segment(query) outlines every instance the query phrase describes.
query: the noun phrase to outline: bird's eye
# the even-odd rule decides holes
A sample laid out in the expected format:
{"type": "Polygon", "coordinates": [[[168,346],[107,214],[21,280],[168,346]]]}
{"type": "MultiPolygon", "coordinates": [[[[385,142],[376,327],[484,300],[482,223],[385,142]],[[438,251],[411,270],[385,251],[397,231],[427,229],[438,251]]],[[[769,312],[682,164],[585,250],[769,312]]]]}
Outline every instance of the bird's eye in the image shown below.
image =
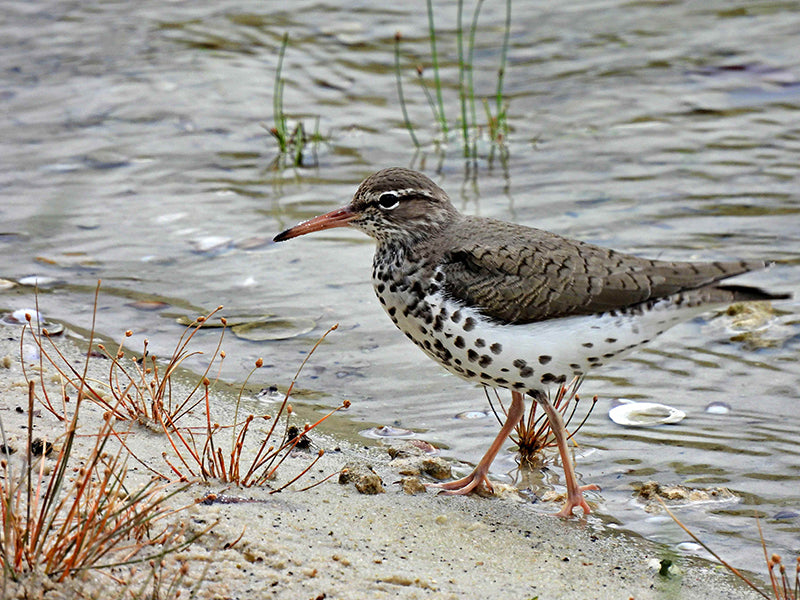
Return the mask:
{"type": "Polygon", "coordinates": [[[399,205],[399,198],[396,194],[392,193],[383,193],[378,200],[378,205],[381,209],[386,210],[391,210],[395,208],[399,205]]]}

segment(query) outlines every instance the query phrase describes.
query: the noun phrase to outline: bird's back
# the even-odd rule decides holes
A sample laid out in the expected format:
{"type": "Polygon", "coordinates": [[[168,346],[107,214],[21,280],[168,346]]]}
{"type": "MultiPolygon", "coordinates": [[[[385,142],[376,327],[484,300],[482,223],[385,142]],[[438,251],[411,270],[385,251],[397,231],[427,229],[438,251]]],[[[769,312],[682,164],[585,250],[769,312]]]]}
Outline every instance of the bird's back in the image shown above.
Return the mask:
{"type": "Polygon", "coordinates": [[[785,298],[752,287],[721,284],[722,280],[768,266],[764,261],[689,262],[652,260],[573,240],[546,231],[510,223],[477,217],[462,217],[436,240],[438,248],[424,250],[435,256],[444,276],[444,289],[450,296],[478,308],[485,315],[500,322],[521,324],[550,319],[615,311],[693,290],[703,290],[696,298],[710,304],[747,300],[763,300],[785,298]]]}

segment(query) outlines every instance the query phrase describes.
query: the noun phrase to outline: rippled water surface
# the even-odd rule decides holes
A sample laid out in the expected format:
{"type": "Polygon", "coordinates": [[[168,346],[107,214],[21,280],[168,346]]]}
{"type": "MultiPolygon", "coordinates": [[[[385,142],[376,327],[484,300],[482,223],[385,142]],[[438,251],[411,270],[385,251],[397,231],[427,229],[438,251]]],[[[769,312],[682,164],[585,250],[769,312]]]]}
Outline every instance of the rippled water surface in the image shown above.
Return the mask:
{"type": "MultiPolygon", "coordinates": [[[[684,259],[769,258],[785,263],[744,281],[798,295],[800,270],[800,55],[797,51],[800,10],[791,2],[624,2],[514,3],[505,91],[509,117],[506,160],[481,141],[478,164],[465,165],[456,140],[443,144],[414,71],[418,63],[431,75],[425,6],[421,0],[387,10],[365,2],[162,2],[65,2],[5,3],[0,58],[0,277],[16,281],[29,277],[52,278],[39,299],[46,317],[87,329],[95,281],[103,279],[97,329],[111,337],[133,328],[132,348],[146,338],[163,355],[182,331],[175,318],[224,305],[226,315],[261,324],[243,337],[227,336],[225,378],[241,381],[257,356],[265,358],[258,385],[286,385],[313,343],[332,323],[341,323],[307,365],[299,384],[315,407],[351,399],[352,435],[375,424],[411,430],[463,461],[476,462],[498,429],[492,417],[478,418],[487,405],[482,391],[445,373],[407,342],[382,313],[369,284],[372,243],[354,231],[327,232],[275,246],[270,237],[292,223],[346,203],[362,177],[388,165],[412,165],[436,178],[463,211],[542,227],[584,240],[654,257],[684,259]],[[301,167],[283,166],[272,137],[274,76],[283,33],[290,37],[283,67],[285,112],[326,138],[305,152],[301,167]],[[423,146],[416,154],[402,122],[394,72],[394,35],[402,32],[401,60],[408,108],[423,146]]],[[[584,383],[583,394],[601,396],[594,413],[578,436],[578,470],[584,481],[601,484],[598,513],[671,546],[688,539],[673,524],[646,512],[633,500],[632,485],[652,479],[697,487],[726,486],[741,496],[741,502],[693,507],[680,517],[733,563],[757,570],[760,553],[753,512],[759,513],[771,549],[791,555],[800,552],[800,306],[796,300],[776,304],[777,313],[744,336],[731,316],[708,316],[673,329],[649,348],[598,371],[584,383]],[[613,397],[668,403],[688,414],[678,425],[647,429],[623,429],[605,417],[613,397]],[[712,401],[731,405],[726,415],[705,412],[712,401]]],[[[505,2],[486,0],[482,9],[475,54],[475,85],[480,96],[493,94],[503,32],[505,2]]],[[[435,2],[446,106],[456,119],[455,2],[435,2]]],[[[32,287],[0,291],[0,309],[7,311],[32,305],[32,287]]],[[[498,478],[515,469],[510,452],[494,464],[498,478]]],[[[198,342],[211,351],[217,334],[208,331],[198,342]]],[[[547,482],[559,483],[557,467],[547,471],[547,482]]]]}

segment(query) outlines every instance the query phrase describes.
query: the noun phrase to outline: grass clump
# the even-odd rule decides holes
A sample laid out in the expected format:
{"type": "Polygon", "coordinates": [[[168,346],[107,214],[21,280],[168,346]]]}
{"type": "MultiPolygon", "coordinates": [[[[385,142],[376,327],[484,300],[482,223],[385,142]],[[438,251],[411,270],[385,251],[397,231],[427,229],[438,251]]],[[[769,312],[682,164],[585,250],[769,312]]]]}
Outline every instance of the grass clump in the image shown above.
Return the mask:
{"type": "MultiPolygon", "coordinates": [[[[44,578],[53,582],[75,581],[78,574],[100,570],[110,576],[122,597],[162,597],[175,597],[192,582],[185,581],[188,570],[165,558],[191,544],[215,524],[198,531],[171,518],[177,511],[167,504],[198,479],[246,487],[272,485],[278,469],[296,449],[309,446],[306,434],[335,412],[350,405],[347,401],[312,424],[301,427],[289,424],[293,411],[289,400],[304,365],[334,326],[323,335],[302,363],[275,414],[239,418],[241,399],[249,379],[264,362],[259,358],[239,391],[232,424],[221,425],[213,420],[209,396],[216,379],[210,373],[226,357],[221,345],[226,326],[221,316],[221,333],[207,367],[195,385],[177,386],[172,382],[186,359],[200,353],[189,348],[196,335],[222,307],[189,322],[170,357],[163,361],[150,354],[146,340],[141,356],[128,352],[121,343],[114,352],[96,342],[95,323],[100,285],[98,281],[88,351],[75,363],[41,324],[29,315],[20,335],[20,357],[28,388],[26,451],[14,455],[2,421],[0,427],[0,565],[3,575],[3,598],[7,587],[44,578]],[[167,469],[154,466],[160,459],[157,453],[147,459],[135,454],[131,437],[144,432],[130,425],[143,423],[151,432],[162,433],[172,454],[162,453],[167,469]],[[34,436],[33,419],[37,402],[56,418],[64,430],[49,440],[34,436]],[[102,418],[96,429],[78,426],[79,416],[91,405],[101,408],[102,418]],[[129,483],[128,464],[132,459],[148,470],[151,476],[137,487],[129,483]],[[23,341],[32,338],[37,352],[34,364],[26,364],[23,341]],[[97,380],[98,364],[89,369],[90,360],[109,360],[108,378],[97,380]],[[118,574],[120,566],[137,565],[128,576],[118,574]],[[256,426],[264,421],[270,425],[265,432],[256,426]],[[148,563],[150,571],[141,569],[141,563],[148,563]]],[[[304,468],[269,493],[279,492],[306,475],[324,453],[320,449],[304,468]]],[[[205,503],[207,495],[195,501],[205,503]]]]}
{"type": "MultiPolygon", "coordinates": [[[[47,464],[45,453],[34,457],[34,381],[29,381],[28,420],[26,452],[16,461],[7,455],[0,463],[0,496],[2,523],[0,531],[0,559],[3,575],[3,598],[8,585],[36,572],[59,582],[89,569],[104,569],[162,558],[191,544],[200,534],[188,536],[182,525],[167,517],[176,512],[168,506],[168,500],[185,488],[153,479],[136,489],[126,484],[128,453],[120,446],[113,450],[110,443],[115,437],[113,430],[114,416],[107,412],[98,432],[87,435],[91,441],[87,457],[75,458],[78,416],[82,405],[79,399],[71,418],[65,422],[65,432],[58,441],[60,446],[53,464],[47,464]]],[[[8,447],[5,429],[0,421],[4,447],[8,447]]]]}
{"type": "MultiPolygon", "coordinates": [[[[508,106],[504,94],[504,86],[511,18],[511,0],[506,0],[506,8],[503,37],[494,93],[480,99],[483,106],[483,117],[479,117],[478,100],[473,77],[475,43],[479,22],[480,13],[484,0],[477,0],[469,27],[466,31],[463,24],[464,6],[463,0],[457,2],[456,46],[458,77],[458,117],[454,119],[449,116],[445,106],[442,78],[440,72],[440,55],[438,43],[439,34],[435,25],[432,0],[427,0],[428,34],[431,52],[432,82],[425,81],[424,68],[418,64],[415,69],[417,78],[443,140],[448,141],[451,130],[458,130],[464,157],[473,160],[478,159],[478,141],[483,136],[490,142],[492,150],[499,149],[503,158],[507,153],[505,143],[509,130],[507,115],[508,106]]],[[[420,148],[420,143],[408,114],[403,83],[400,46],[402,37],[399,31],[395,36],[395,68],[399,100],[404,122],[415,147],[420,148]]]]}
{"type": "MultiPolygon", "coordinates": [[[[78,400],[87,399],[94,402],[113,415],[116,420],[135,421],[154,430],[173,428],[182,417],[198,406],[203,401],[197,393],[215,363],[220,365],[226,356],[221,347],[225,329],[225,318],[220,319],[223,324],[222,333],[205,371],[188,395],[173,399],[172,378],[185,360],[201,353],[188,350],[188,346],[197,333],[209,319],[224,307],[220,306],[206,315],[198,317],[188,325],[179,339],[173,352],[164,365],[150,352],[147,338],[140,354],[126,353],[121,341],[115,351],[109,351],[104,343],[95,344],[95,320],[100,287],[99,282],[95,292],[92,328],[89,337],[90,350],[83,368],[72,364],[64,355],[48,331],[34,326],[29,318],[20,340],[21,349],[27,334],[31,336],[39,352],[38,385],[37,395],[46,409],[60,420],[65,420],[71,390],[78,391],[78,400]],[[93,380],[88,375],[88,358],[94,352],[110,360],[108,379],[104,381],[93,380]],[[45,383],[45,365],[54,368],[61,381],[60,392],[61,406],[57,406],[45,383]]],[[[22,360],[23,371],[27,379],[33,379],[22,360]]],[[[129,339],[134,333],[128,329],[123,336],[129,339]]]]}
{"type": "MultiPolygon", "coordinates": [[[[284,111],[283,96],[285,83],[282,75],[283,63],[286,49],[288,45],[288,32],[283,37],[279,50],[273,88],[273,125],[261,124],[278,142],[279,155],[274,164],[275,168],[280,169],[287,165],[295,167],[308,166],[306,158],[310,148],[314,156],[316,148],[324,139],[319,130],[320,117],[315,115],[313,129],[309,131],[301,118],[297,118],[292,126],[289,115],[284,111]]],[[[311,159],[310,166],[316,165],[316,159],[311,159]]]]}
{"type": "MultiPolygon", "coordinates": [[[[220,336],[206,368],[187,394],[174,397],[172,380],[185,360],[202,353],[188,349],[192,339],[224,307],[220,306],[207,314],[190,321],[164,365],[149,352],[147,339],[140,355],[125,351],[122,342],[113,353],[102,343],[94,344],[94,316],[89,338],[90,349],[83,367],[72,365],[46,330],[32,326],[30,319],[21,336],[21,347],[26,335],[30,335],[39,351],[38,390],[31,393],[39,396],[42,405],[60,420],[67,420],[67,405],[72,390],[76,390],[79,402],[85,399],[100,405],[115,420],[139,423],[156,432],[164,433],[173,454],[161,453],[169,469],[162,471],[142,461],[142,465],[154,475],[167,480],[188,481],[192,479],[212,480],[248,487],[265,484],[273,479],[278,468],[311,430],[335,412],[349,407],[348,400],[314,423],[305,425],[302,429],[289,424],[293,411],[289,399],[302,369],[326,336],[338,326],[333,326],[319,339],[300,366],[275,414],[248,415],[240,422],[239,417],[242,394],[254,372],[264,364],[260,357],[240,388],[232,425],[221,425],[213,419],[209,395],[214,383],[209,377],[214,366],[220,367],[226,355],[221,346],[227,326],[226,318],[220,317],[220,336]],[[94,353],[111,361],[107,381],[96,381],[88,376],[88,358],[94,353]],[[54,368],[60,380],[61,409],[45,384],[45,365],[54,368]],[[255,448],[245,444],[258,423],[271,423],[255,448]],[[202,425],[184,425],[183,420],[192,412],[201,412],[202,425]],[[224,452],[220,435],[230,431],[230,452],[224,452]]],[[[280,491],[304,475],[323,454],[321,450],[315,459],[295,477],[274,491],[280,491]]],[[[96,316],[99,291],[99,282],[95,292],[94,311],[96,316]]],[[[126,439],[114,431],[123,447],[126,439]]],[[[131,337],[132,331],[126,330],[125,338],[131,337]]],[[[23,372],[30,378],[23,363],[23,372]]]]}
{"type": "MultiPolygon", "coordinates": [[[[346,401],[312,424],[306,424],[302,430],[289,424],[293,409],[288,402],[300,373],[308,360],[327,335],[338,327],[334,324],[317,342],[302,363],[287,390],[275,415],[249,415],[240,423],[238,419],[241,390],[238,398],[233,424],[225,427],[213,421],[209,403],[208,380],[205,380],[205,425],[200,428],[176,428],[165,431],[176,458],[172,462],[165,452],[163,456],[173,473],[181,479],[199,477],[206,481],[212,480],[247,487],[264,485],[273,479],[278,468],[294,449],[306,445],[306,434],[338,410],[347,409],[351,403],[346,401]],[[269,422],[270,426],[256,446],[245,449],[248,434],[257,422],[269,422]],[[219,436],[226,429],[230,429],[231,443],[229,452],[224,451],[219,436]],[[278,426],[283,417],[283,426],[278,426]]],[[[320,449],[314,459],[298,474],[269,493],[277,493],[304,476],[325,453],[320,449]]],[[[263,363],[258,359],[248,379],[263,363]]]]}
{"type": "MultiPolygon", "coordinates": [[[[537,414],[538,402],[533,402],[527,413],[515,429],[515,433],[510,436],[512,440],[517,446],[521,466],[532,467],[539,463],[539,456],[544,449],[556,446],[556,441],[546,414],[537,414]]],[[[575,377],[569,384],[561,384],[555,394],[555,398],[551,400],[553,407],[562,414],[566,428],[568,428],[576,413],[581,398],[576,394],[583,381],[584,377],[575,377]]],[[[572,439],[585,423],[597,402],[599,397],[593,396],[591,405],[581,421],[568,435],[567,439],[572,439]]],[[[484,388],[495,416],[502,425],[504,421],[495,408],[487,388],[484,388]]],[[[504,415],[506,411],[495,389],[496,398],[504,415]]]]}

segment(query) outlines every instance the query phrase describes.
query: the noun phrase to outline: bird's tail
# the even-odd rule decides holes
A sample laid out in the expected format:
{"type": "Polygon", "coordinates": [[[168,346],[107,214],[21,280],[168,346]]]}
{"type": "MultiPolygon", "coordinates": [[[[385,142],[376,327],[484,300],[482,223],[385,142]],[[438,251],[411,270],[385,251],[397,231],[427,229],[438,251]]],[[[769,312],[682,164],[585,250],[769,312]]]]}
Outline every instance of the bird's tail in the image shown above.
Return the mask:
{"type": "Polygon", "coordinates": [[[726,302],[767,301],[774,300],[783,300],[792,298],[791,293],[774,293],[755,287],[742,285],[727,284],[723,285],[715,285],[709,291],[714,297],[713,301],[726,302]]]}

